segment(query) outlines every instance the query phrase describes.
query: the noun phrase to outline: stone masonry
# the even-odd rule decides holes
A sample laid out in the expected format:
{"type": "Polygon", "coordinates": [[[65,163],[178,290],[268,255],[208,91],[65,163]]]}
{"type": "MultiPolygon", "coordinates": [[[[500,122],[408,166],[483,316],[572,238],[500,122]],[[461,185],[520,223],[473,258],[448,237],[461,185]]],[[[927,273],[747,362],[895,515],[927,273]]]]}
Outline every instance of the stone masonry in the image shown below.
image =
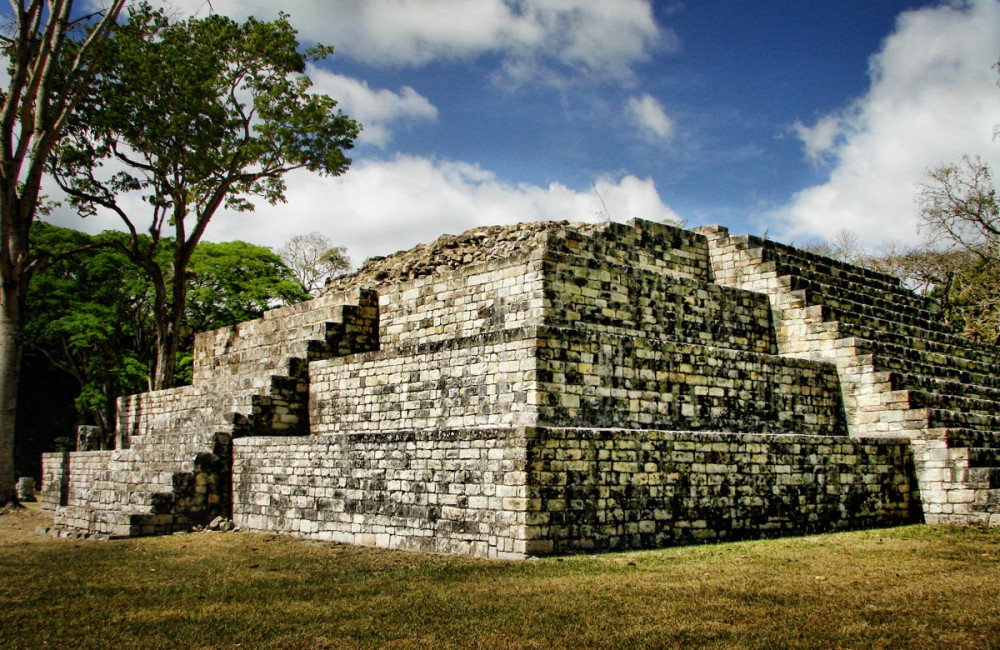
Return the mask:
{"type": "Polygon", "coordinates": [[[913,522],[1000,525],[1000,360],[992,349],[950,334],[935,304],[904,289],[897,280],[762,239],[732,236],[721,226],[691,231],[634,219],[630,224],[549,222],[477,229],[366,263],[358,273],[335,280],[321,298],[269,312],[259,320],[202,334],[196,339],[194,385],[120,399],[116,451],[45,455],[41,499],[59,527],[118,536],[167,533],[227,515],[244,530],[287,533],[359,544],[504,558],[822,531],[913,522]]]}

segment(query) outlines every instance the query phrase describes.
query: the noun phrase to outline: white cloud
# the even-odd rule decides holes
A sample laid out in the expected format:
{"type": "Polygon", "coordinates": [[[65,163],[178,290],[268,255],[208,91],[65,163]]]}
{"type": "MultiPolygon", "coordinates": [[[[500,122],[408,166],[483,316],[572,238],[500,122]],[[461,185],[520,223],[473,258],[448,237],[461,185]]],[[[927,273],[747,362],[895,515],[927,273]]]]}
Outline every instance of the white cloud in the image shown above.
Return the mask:
{"type": "Polygon", "coordinates": [[[818,120],[816,124],[810,127],[798,120],[793,123],[791,130],[802,142],[806,156],[812,163],[819,163],[835,153],[835,143],[843,128],[842,120],[839,115],[828,115],[818,120]]]}
{"type": "Polygon", "coordinates": [[[318,68],[311,68],[308,73],[314,84],[313,91],[336,97],[342,110],[365,126],[359,141],[384,148],[391,140],[391,128],[416,121],[435,121],[439,112],[430,101],[410,87],[405,85],[398,94],[386,89],[373,90],[367,82],[332,73],[318,68]]]}
{"type": "Polygon", "coordinates": [[[630,120],[643,132],[663,140],[668,140],[672,137],[675,127],[675,123],[665,112],[660,102],[647,93],[637,97],[630,97],[627,106],[627,114],[630,120]]]}
{"type": "Polygon", "coordinates": [[[849,229],[872,246],[888,240],[916,241],[918,216],[914,195],[929,168],[958,159],[964,153],[979,154],[995,167],[1000,167],[1000,143],[991,141],[992,126],[1000,120],[1000,90],[996,87],[997,71],[991,67],[996,62],[1000,40],[1000,4],[995,0],[976,0],[901,13],[895,29],[870,61],[871,84],[867,93],[842,111],[820,118],[813,127],[797,124],[793,128],[803,142],[806,156],[814,161],[825,160],[833,164],[826,183],[800,191],[785,208],[770,216],[782,238],[832,237],[838,230],[849,229]]]}
{"type": "MultiPolygon", "coordinates": [[[[241,19],[251,15],[271,19],[280,11],[289,11],[291,21],[305,40],[335,45],[339,54],[363,62],[384,65],[420,65],[439,60],[469,60],[488,53],[500,55],[506,75],[521,81],[544,74],[552,64],[569,67],[585,73],[609,77],[629,76],[632,64],[646,60],[654,47],[676,47],[677,39],[673,32],[657,26],[649,0],[364,0],[299,0],[293,4],[266,0],[215,0],[210,4],[217,12],[241,19]]],[[[208,5],[203,0],[161,0],[181,13],[206,12],[208,5]]]]}
{"type": "MultiPolygon", "coordinates": [[[[598,221],[606,217],[623,222],[636,217],[656,221],[680,218],[663,203],[652,180],[628,175],[617,177],[606,176],[594,179],[594,187],[579,192],[557,182],[544,186],[507,183],[490,171],[466,162],[442,161],[414,156],[399,155],[387,161],[364,160],[355,163],[344,176],[330,178],[300,170],[287,175],[287,203],[272,206],[258,201],[255,212],[234,214],[219,211],[209,226],[205,238],[214,241],[242,240],[276,248],[296,234],[319,231],[346,248],[356,264],[373,255],[385,255],[433,240],[445,233],[455,234],[479,226],[545,220],[598,221]]],[[[84,220],[65,208],[57,210],[47,221],[93,233],[122,227],[118,218],[106,212],[84,220]]],[[[127,208],[137,215],[147,214],[149,208],[136,197],[125,197],[127,208]]],[[[137,226],[143,231],[144,219],[137,219],[137,226]]]]}
{"type": "MultiPolygon", "coordinates": [[[[210,226],[207,236],[214,241],[237,239],[277,246],[295,234],[319,231],[347,248],[356,263],[372,255],[384,255],[434,239],[445,233],[455,234],[477,226],[544,220],[599,221],[605,209],[594,190],[577,191],[556,182],[546,186],[507,183],[488,170],[465,162],[439,161],[420,157],[399,155],[388,161],[359,161],[342,177],[326,178],[304,172],[289,175],[288,203],[276,206],[260,205],[254,213],[237,215],[220,214],[210,226]]],[[[596,186],[612,219],[623,221],[636,217],[654,220],[678,217],[660,198],[652,180],[629,176],[595,179],[596,186]]]]}

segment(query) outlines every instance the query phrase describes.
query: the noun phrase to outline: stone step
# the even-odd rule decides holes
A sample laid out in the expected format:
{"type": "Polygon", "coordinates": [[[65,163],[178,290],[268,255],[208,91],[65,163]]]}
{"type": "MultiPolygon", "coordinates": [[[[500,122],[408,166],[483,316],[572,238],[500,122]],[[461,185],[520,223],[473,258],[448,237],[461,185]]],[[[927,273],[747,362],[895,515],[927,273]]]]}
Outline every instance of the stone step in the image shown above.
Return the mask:
{"type": "Polygon", "coordinates": [[[895,276],[838,261],[831,258],[792,247],[775,241],[746,236],[731,238],[738,249],[747,251],[758,250],[758,256],[766,262],[771,261],[787,263],[799,268],[805,268],[836,277],[839,281],[866,285],[880,290],[897,292],[905,290],[900,280],[895,276]]]}
{"type": "Polygon", "coordinates": [[[123,485],[113,481],[97,480],[88,492],[87,505],[97,509],[118,509],[125,508],[132,511],[152,513],[172,512],[174,500],[172,484],[135,484],[123,485]]]}
{"type": "Polygon", "coordinates": [[[1000,417],[1000,402],[956,395],[944,394],[918,390],[908,390],[910,408],[934,408],[973,414],[1000,417]]]}
{"type": "Polygon", "coordinates": [[[996,388],[924,375],[897,371],[888,372],[887,379],[894,390],[920,390],[935,393],[993,401],[1000,406],[1000,388],[996,388]]]}
{"type": "Polygon", "coordinates": [[[985,468],[994,467],[1000,467],[1000,447],[968,447],[969,455],[969,467],[981,467],[985,468]]]}
{"type": "Polygon", "coordinates": [[[931,439],[941,439],[946,440],[949,447],[954,448],[996,448],[1000,449],[1000,430],[995,431],[976,429],[970,429],[954,427],[928,432],[931,439]]]}
{"type": "Polygon", "coordinates": [[[1000,416],[964,412],[930,407],[927,411],[928,419],[928,428],[933,429],[939,428],[958,429],[975,429],[992,432],[1000,431],[1000,416]]]}
{"type": "Polygon", "coordinates": [[[834,319],[843,319],[848,313],[855,319],[871,320],[876,319],[903,324],[930,331],[947,328],[940,315],[923,309],[910,308],[871,296],[864,296],[856,292],[839,287],[824,284],[795,275],[779,276],[779,281],[789,291],[801,296],[807,305],[825,305],[833,311],[834,319]]]}
{"type": "Polygon", "coordinates": [[[190,454],[175,454],[163,452],[165,453],[151,453],[142,457],[114,460],[108,466],[108,471],[121,472],[147,471],[170,472],[195,472],[199,464],[211,461],[212,455],[206,452],[201,458],[195,458],[190,454]]]}
{"type": "Polygon", "coordinates": [[[128,448],[136,453],[142,453],[155,447],[160,447],[166,450],[172,445],[179,451],[193,447],[198,447],[210,450],[219,444],[223,444],[227,438],[231,437],[231,433],[225,431],[200,429],[187,431],[172,430],[160,431],[138,435],[132,438],[132,445],[128,448]]]}
{"type": "MultiPolygon", "coordinates": [[[[882,346],[893,346],[889,353],[906,358],[933,355],[941,359],[953,358],[963,360],[959,365],[967,367],[966,361],[978,364],[981,371],[993,374],[1000,374],[1000,355],[995,348],[983,348],[966,339],[954,335],[924,331],[906,333],[874,327],[861,323],[843,321],[838,324],[841,336],[852,337],[877,342],[882,346]]],[[[832,319],[832,314],[823,308],[822,319],[832,319]]],[[[878,324],[888,326],[887,322],[879,321],[878,324]]]]}
{"type": "Polygon", "coordinates": [[[966,477],[966,482],[993,489],[1000,489],[1000,467],[971,467],[967,470],[966,477]]]}
{"type": "Polygon", "coordinates": [[[136,487],[153,492],[172,491],[176,476],[190,476],[190,473],[183,473],[177,467],[166,471],[153,467],[138,467],[124,469],[113,468],[100,471],[96,475],[96,481],[121,486],[123,491],[132,489],[136,487]]]}
{"type": "MultiPolygon", "coordinates": [[[[862,343],[857,338],[859,351],[866,352],[874,348],[874,351],[856,357],[858,362],[871,365],[876,372],[899,372],[919,375],[976,386],[982,386],[988,389],[995,389],[1000,388],[1000,375],[965,369],[957,366],[963,365],[958,361],[943,361],[950,365],[939,365],[922,360],[917,354],[913,358],[902,358],[895,355],[878,352],[879,346],[877,342],[870,342],[862,343]]],[[[971,363],[965,365],[975,367],[971,363]]]]}
{"type": "Polygon", "coordinates": [[[867,278],[839,269],[797,266],[782,259],[762,263],[759,268],[761,273],[774,273],[776,277],[794,275],[808,281],[834,287],[845,292],[859,302],[866,303],[878,300],[910,309],[925,311],[936,318],[940,316],[942,309],[939,303],[932,299],[916,294],[900,284],[886,284],[875,278],[867,278]]]}
{"type": "Polygon", "coordinates": [[[53,522],[55,527],[82,530],[110,535],[117,537],[126,537],[132,534],[133,526],[133,517],[132,513],[120,510],[100,510],[84,506],[65,505],[57,507],[54,512],[53,522]]]}

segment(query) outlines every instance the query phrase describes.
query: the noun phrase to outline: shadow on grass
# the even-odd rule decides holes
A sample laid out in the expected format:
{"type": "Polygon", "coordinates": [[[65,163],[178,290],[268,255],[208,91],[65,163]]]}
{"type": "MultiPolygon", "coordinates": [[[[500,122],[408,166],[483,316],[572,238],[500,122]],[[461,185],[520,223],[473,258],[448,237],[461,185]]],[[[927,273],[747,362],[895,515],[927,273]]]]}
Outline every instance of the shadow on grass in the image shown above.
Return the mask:
{"type": "Polygon", "coordinates": [[[69,646],[78,647],[420,647],[741,646],[917,646],[990,647],[1000,636],[1000,532],[918,526],[807,537],[520,562],[500,562],[346,546],[276,536],[211,533],[97,543],[21,535],[16,543],[5,543],[13,526],[0,517],[0,594],[7,606],[0,611],[5,647],[69,646]]]}

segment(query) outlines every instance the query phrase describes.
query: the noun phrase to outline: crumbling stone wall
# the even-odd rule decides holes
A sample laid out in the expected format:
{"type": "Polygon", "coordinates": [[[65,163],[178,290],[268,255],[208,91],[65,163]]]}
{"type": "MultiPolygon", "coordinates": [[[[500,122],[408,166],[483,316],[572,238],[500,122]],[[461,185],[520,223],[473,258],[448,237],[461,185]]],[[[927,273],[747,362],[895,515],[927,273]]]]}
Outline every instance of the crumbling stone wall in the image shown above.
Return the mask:
{"type": "Polygon", "coordinates": [[[759,292],[770,298],[776,326],[778,349],[784,355],[832,361],[837,367],[849,430],[852,436],[900,437],[911,441],[925,522],[1000,526],[1000,356],[995,346],[982,345],[957,336],[943,319],[941,307],[934,300],[912,294],[897,278],[808,253],[779,243],[748,236],[731,237],[725,228],[716,226],[697,229],[709,239],[714,281],[725,285],[759,292]]]}
{"type": "Polygon", "coordinates": [[[540,429],[528,441],[529,551],[543,553],[658,547],[675,543],[729,540],[754,536],[798,534],[868,526],[891,525],[910,521],[913,494],[907,444],[824,436],[736,434],[622,429],[540,429]]]}
{"type": "Polygon", "coordinates": [[[127,529],[127,534],[162,532],[194,520],[223,501],[190,495],[220,494],[242,528],[385,546],[499,557],[623,548],[919,521],[1000,525],[1000,364],[995,353],[945,332],[934,304],[917,298],[889,278],[756,238],[731,236],[719,226],[689,231],[637,220],[626,224],[543,223],[478,229],[367,263],[356,274],[335,280],[320,299],[267,313],[264,319],[198,336],[194,387],[128,398],[120,403],[123,449],[110,456],[47,457],[45,497],[63,526],[127,529]]]}
{"type": "Polygon", "coordinates": [[[861,441],[843,437],[732,434],[601,429],[527,428],[410,431],[372,434],[353,433],[303,438],[249,438],[236,441],[234,463],[234,519],[244,530],[281,532],[350,543],[501,558],[553,553],[638,548],[752,536],[808,533],[910,521],[913,494],[906,442],[861,441]]]}
{"type": "Polygon", "coordinates": [[[293,438],[244,438],[235,443],[233,520],[244,530],[289,533],[349,543],[500,558],[523,558],[528,547],[525,537],[526,508],[525,433],[518,428],[451,430],[421,429],[383,433],[351,433],[293,438]]]}

